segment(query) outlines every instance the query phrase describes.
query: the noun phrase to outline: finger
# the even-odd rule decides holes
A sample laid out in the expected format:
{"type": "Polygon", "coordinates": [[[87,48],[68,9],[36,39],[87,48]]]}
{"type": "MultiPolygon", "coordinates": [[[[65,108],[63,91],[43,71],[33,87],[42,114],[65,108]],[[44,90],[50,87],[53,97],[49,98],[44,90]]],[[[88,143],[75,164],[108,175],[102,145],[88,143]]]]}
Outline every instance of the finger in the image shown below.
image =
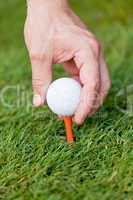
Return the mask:
{"type": "Polygon", "coordinates": [[[83,85],[83,86],[80,103],[78,107],[74,117],[74,121],[78,124],[82,124],[85,119],[92,111],[94,107],[97,96],[98,90],[99,92],[100,82],[100,76],[99,65],[98,60],[93,52],[90,48],[88,48],[76,53],[75,58],[75,62],[80,70],[80,80],[83,85]]]}
{"type": "Polygon", "coordinates": [[[42,106],[44,103],[46,98],[46,94],[48,87],[52,80],[52,66],[51,68],[52,63],[50,57],[48,57],[37,55],[31,55],[32,73],[32,82],[34,95],[33,100],[33,105],[36,107],[42,106]]]}
{"type": "Polygon", "coordinates": [[[100,57],[100,66],[101,80],[102,82],[100,91],[101,99],[101,103],[102,105],[104,101],[107,96],[109,91],[111,87],[111,82],[109,72],[108,67],[105,60],[104,56],[101,54],[100,57]]]}
{"type": "Polygon", "coordinates": [[[104,101],[106,98],[111,86],[111,82],[108,68],[104,57],[102,53],[100,55],[100,70],[101,82],[101,86],[99,92],[98,98],[97,98],[95,107],[93,111],[92,110],[92,114],[101,106],[103,105],[104,101]]]}

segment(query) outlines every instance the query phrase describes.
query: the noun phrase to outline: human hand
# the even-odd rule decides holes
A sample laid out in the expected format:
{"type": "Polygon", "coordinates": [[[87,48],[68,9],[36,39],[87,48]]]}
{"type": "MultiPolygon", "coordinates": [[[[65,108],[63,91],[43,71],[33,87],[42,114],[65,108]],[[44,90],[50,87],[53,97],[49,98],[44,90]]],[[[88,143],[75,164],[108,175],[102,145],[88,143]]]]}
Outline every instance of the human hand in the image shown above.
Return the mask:
{"type": "Polygon", "coordinates": [[[108,93],[111,83],[109,76],[108,70],[102,51],[101,47],[99,43],[96,39],[93,34],[88,31],[83,23],[73,12],[69,7],[66,0],[29,0],[28,5],[27,19],[26,20],[24,33],[25,35],[25,39],[28,50],[32,66],[32,79],[33,89],[34,93],[33,102],[36,107],[41,106],[44,104],[48,87],[52,80],[52,64],[62,64],[65,70],[70,73],[71,76],[76,79],[81,83],[83,87],[82,91],[81,100],[76,112],[74,116],[74,121],[78,124],[82,124],[87,116],[92,115],[102,104],[104,100],[108,93]]]}

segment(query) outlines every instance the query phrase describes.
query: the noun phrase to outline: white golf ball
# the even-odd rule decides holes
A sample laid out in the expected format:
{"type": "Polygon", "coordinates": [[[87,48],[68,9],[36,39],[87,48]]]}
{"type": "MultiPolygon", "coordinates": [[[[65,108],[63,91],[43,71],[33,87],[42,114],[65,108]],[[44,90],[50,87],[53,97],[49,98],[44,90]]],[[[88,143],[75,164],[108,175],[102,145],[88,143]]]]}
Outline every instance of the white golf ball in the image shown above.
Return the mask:
{"type": "Polygon", "coordinates": [[[80,84],[75,80],[70,78],[62,78],[55,81],[49,86],[47,94],[47,103],[49,107],[52,111],[58,115],[63,116],[72,116],[75,112],[80,101],[81,90],[82,88],[80,84]]]}

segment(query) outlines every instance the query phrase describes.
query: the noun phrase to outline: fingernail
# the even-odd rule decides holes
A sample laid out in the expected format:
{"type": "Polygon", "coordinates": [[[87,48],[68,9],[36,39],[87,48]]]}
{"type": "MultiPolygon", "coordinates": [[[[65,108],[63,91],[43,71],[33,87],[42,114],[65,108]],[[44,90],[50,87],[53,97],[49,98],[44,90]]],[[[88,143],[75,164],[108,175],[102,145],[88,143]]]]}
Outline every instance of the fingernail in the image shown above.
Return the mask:
{"type": "Polygon", "coordinates": [[[33,100],[33,104],[35,107],[39,107],[42,103],[42,99],[40,95],[36,94],[35,96],[34,94],[33,100]]]}

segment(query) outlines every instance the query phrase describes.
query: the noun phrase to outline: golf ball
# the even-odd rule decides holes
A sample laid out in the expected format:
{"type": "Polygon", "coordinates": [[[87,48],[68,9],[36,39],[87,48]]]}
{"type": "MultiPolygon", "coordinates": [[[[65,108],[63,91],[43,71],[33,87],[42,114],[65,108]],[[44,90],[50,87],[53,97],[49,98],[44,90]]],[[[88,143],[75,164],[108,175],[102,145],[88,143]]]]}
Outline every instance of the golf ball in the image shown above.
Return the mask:
{"type": "Polygon", "coordinates": [[[80,84],[75,80],[71,78],[60,78],[55,81],[49,86],[46,99],[47,99],[47,103],[50,109],[56,114],[62,116],[72,116],[75,112],[80,101],[81,90],[82,88],[80,84]]]}

